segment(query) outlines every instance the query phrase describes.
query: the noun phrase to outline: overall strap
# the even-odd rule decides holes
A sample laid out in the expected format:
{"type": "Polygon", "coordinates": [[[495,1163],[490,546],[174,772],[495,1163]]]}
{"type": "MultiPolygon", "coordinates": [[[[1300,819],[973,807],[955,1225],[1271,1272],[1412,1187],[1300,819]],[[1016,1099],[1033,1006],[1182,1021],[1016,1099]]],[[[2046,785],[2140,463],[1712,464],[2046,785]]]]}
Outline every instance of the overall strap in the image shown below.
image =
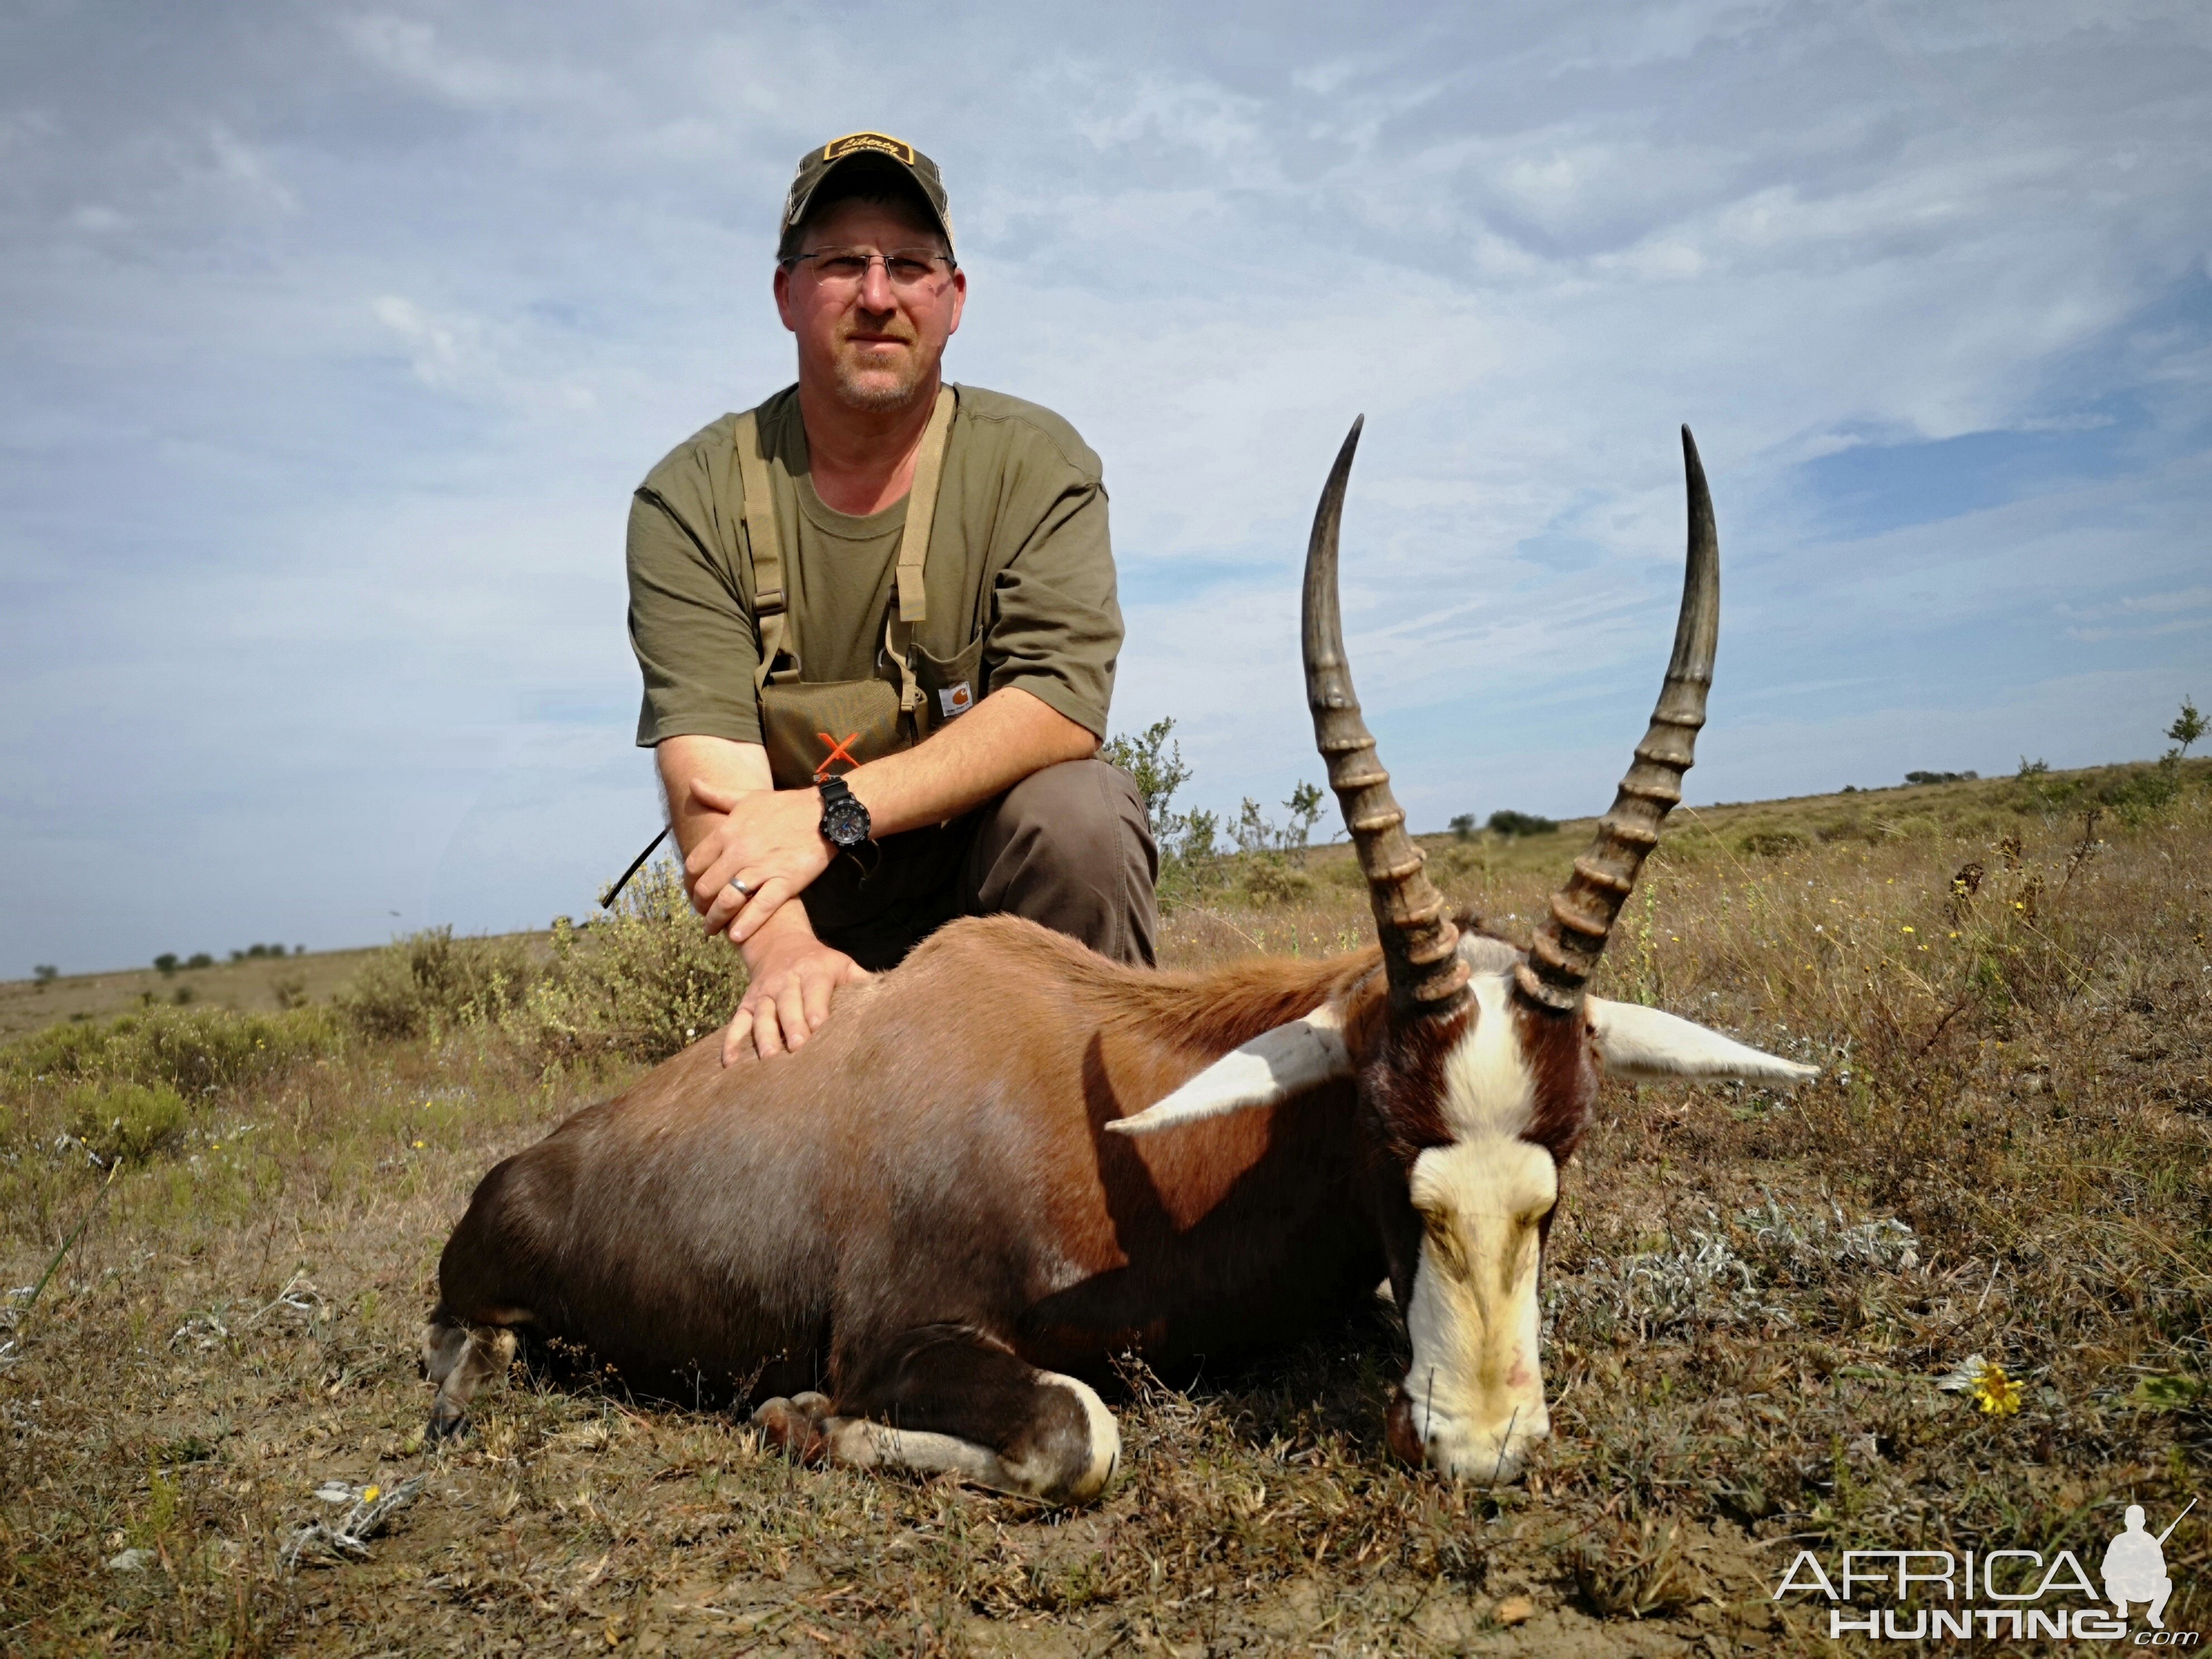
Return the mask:
{"type": "Polygon", "coordinates": [[[763,452],[757,410],[739,415],[733,436],[743,492],[742,513],[754,575],[755,611],[760,640],[760,659],[755,675],[757,692],[773,678],[781,684],[799,678],[797,641],[792,637],[780,533],[776,520],[769,467],[763,452]],[[787,652],[790,665],[780,671],[775,667],[779,653],[787,652]]]}
{"type": "Polygon", "coordinates": [[[886,618],[884,649],[898,669],[902,710],[910,715],[921,707],[924,695],[913,671],[911,642],[915,626],[927,620],[925,569],[950,428],[957,401],[951,386],[941,386],[918,452],[897,558],[896,586],[897,603],[895,613],[886,618]]]}

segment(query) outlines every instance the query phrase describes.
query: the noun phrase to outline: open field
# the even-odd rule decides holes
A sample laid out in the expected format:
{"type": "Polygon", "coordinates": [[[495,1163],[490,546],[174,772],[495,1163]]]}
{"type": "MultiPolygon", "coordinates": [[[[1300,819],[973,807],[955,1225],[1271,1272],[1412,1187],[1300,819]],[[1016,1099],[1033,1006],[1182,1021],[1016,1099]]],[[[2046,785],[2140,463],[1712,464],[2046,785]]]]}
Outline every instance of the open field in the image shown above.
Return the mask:
{"type": "Polygon", "coordinates": [[[151,1006],[216,1007],[235,1011],[271,1011],[308,1003],[328,1002],[375,952],[374,949],[311,952],[291,957],[247,958],[165,974],[149,967],[60,976],[42,985],[35,981],[0,981],[0,1040],[58,1023],[100,1019],[151,1006]]]}
{"type": "MultiPolygon", "coordinates": [[[[2073,1549],[2092,1570],[2130,1501],[2161,1528],[2205,1482],[2212,1444],[2212,793],[2201,764],[2130,795],[2129,775],[1929,787],[1678,813],[1617,932],[1598,990],[1656,1002],[1826,1069],[1794,1097],[1731,1087],[1607,1087],[1597,1127],[1565,1178],[1545,1279],[1554,1437],[1525,1487],[1477,1495],[1396,1466],[1382,1446],[1383,1386],[1405,1360],[1386,1307],[1297,1352],[1217,1375],[1124,1379],[1125,1478],[1097,1508],[1059,1516],[961,1488],[789,1468],[729,1418],[514,1382],[479,1398],[476,1438],[426,1454],[415,1347],[442,1240],[483,1170],[681,1039],[696,1017],[586,1016],[580,978],[533,992],[528,963],[589,950],[563,939],[362,958],[385,976],[377,1000],[238,1017],[170,1009],[0,1049],[0,1285],[31,1286],[84,1224],[37,1302],[10,1294],[0,1381],[0,1651],[1376,1652],[1580,1655],[1830,1651],[1824,1602],[1770,1595],[1797,1548],[2073,1549]],[[312,1495],[326,1481],[388,1491],[423,1480],[361,1559],[285,1565],[287,1540],[345,1511],[312,1495]],[[1991,1414],[1934,1379],[1979,1353],[2020,1386],[2017,1411],[1991,1414]]],[[[1226,869],[1170,919],[1169,961],[1347,948],[1370,931],[1341,848],[1295,866],[1226,869]]],[[[1588,827],[1516,842],[1427,841],[1440,884],[1510,933],[1538,910],[1588,827]]],[[[2212,1530],[2202,1504],[2166,1543],[2172,1629],[2212,1629],[2212,1530]]],[[[672,945],[651,970],[704,1007],[727,994],[672,945]]]]}

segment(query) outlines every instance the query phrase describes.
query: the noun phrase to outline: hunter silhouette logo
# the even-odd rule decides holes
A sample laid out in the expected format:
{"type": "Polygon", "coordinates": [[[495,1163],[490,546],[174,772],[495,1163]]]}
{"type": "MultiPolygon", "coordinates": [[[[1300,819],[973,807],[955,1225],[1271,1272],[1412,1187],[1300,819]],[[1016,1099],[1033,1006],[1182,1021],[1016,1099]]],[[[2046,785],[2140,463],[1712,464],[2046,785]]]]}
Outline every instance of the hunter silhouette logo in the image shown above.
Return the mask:
{"type": "Polygon", "coordinates": [[[2142,1505],[2127,1506],[2124,1530],[2112,1539],[2100,1563],[2102,1596],[2075,1552],[2003,1548],[1958,1554],[1942,1549],[1866,1549],[1844,1552],[1834,1577],[1813,1551],[1800,1550],[1772,1594],[1778,1602],[1794,1592],[1816,1594],[1829,1601],[1827,1636],[1833,1641],[1855,1634],[1880,1641],[2073,1639],[2157,1648],[2196,1648],[2203,1640],[2198,1632],[2166,1630],[2163,1616],[2174,1587],[2166,1567],[2163,1547],[2197,1501],[2193,1497],[2161,1533],[2149,1533],[2142,1505]],[[2130,1607],[2141,1607],[2148,1626],[2130,1632],[2130,1607]],[[1887,1599],[1887,1606],[1857,1603],[1870,1590],[1887,1599]]]}
{"type": "Polygon", "coordinates": [[[2162,1546],[2197,1500],[2193,1499],[2166,1529],[2154,1538],[2145,1530],[2145,1511],[2141,1505],[2129,1505],[2124,1515],[2125,1529],[2110,1542],[2100,1568],[2106,1593],[2122,1620],[2127,1619],[2129,1604],[2138,1601],[2148,1603],[2147,1617],[2154,1629],[2164,1631],[2163,1613],[2173,1587],[2166,1571],[2162,1546]]]}

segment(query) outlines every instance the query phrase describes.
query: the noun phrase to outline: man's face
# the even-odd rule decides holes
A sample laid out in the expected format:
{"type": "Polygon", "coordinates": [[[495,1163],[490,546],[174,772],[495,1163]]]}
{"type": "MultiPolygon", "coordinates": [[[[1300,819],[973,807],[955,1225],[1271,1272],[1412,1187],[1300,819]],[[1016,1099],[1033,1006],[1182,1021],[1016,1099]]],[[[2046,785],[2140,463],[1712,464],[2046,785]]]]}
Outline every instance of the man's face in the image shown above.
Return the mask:
{"type": "MultiPolygon", "coordinates": [[[[801,382],[825,387],[851,408],[878,411],[903,407],[928,380],[959,321],[964,302],[965,274],[938,267],[927,283],[903,288],[893,283],[882,260],[872,262],[856,289],[823,278],[817,261],[803,260],[775,273],[775,293],[781,320],[797,336],[801,382]]],[[[937,255],[947,251],[940,233],[903,207],[852,200],[835,204],[805,228],[799,251],[803,255],[834,251],[889,255],[921,250],[937,255]]]]}

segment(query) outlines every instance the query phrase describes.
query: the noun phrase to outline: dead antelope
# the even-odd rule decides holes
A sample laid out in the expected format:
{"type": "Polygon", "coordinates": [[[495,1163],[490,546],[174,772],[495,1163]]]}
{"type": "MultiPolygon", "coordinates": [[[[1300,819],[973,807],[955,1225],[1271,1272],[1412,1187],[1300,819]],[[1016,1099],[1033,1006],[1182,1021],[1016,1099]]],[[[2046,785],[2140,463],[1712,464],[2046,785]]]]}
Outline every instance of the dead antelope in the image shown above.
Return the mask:
{"type": "Polygon", "coordinates": [[[513,1354],[516,1334],[586,1351],[639,1389],[687,1401],[700,1389],[760,1405],[753,1419],[791,1450],[861,1466],[942,1472],[1053,1502],[1089,1499],[1111,1479],[1120,1455],[1116,1424],[1086,1381],[1126,1350],[1164,1366],[1286,1340],[1340,1316],[1387,1277],[1410,1337],[1413,1362],[1388,1411],[1387,1439],[1402,1457],[1475,1482],[1511,1480],[1549,1428],[1540,1368],[1538,1276],[1563,1164],[1585,1129],[1604,1067],[1617,1075],[1799,1081],[1814,1073],[1664,1012],[1589,997],[1583,989],[1689,764],[1705,704],[1717,629],[1717,541],[1704,477],[1687,430],[1688,559],[1676,641],[1652,722],[1613,805],[1525,953],[1480,931],[1460,932],[1424,872],[1354,696],[1342,642],[1336,580],[1340,521],[1358,425],[1331,471],[1311,534],[1304,585],[1303,656],[1317,739],[1368,884],[1380,945],[1332,961],[1254,959],[1197,975],[1129,970],[1021,920],[956,921],[890,973],[842,994],[833,1019],[799,1053],[723,1070],[709,1038],[490,1171],[445,1249],[426,1351],[436,1433],[458,1429],[471,1392],[513,1354]]]}

